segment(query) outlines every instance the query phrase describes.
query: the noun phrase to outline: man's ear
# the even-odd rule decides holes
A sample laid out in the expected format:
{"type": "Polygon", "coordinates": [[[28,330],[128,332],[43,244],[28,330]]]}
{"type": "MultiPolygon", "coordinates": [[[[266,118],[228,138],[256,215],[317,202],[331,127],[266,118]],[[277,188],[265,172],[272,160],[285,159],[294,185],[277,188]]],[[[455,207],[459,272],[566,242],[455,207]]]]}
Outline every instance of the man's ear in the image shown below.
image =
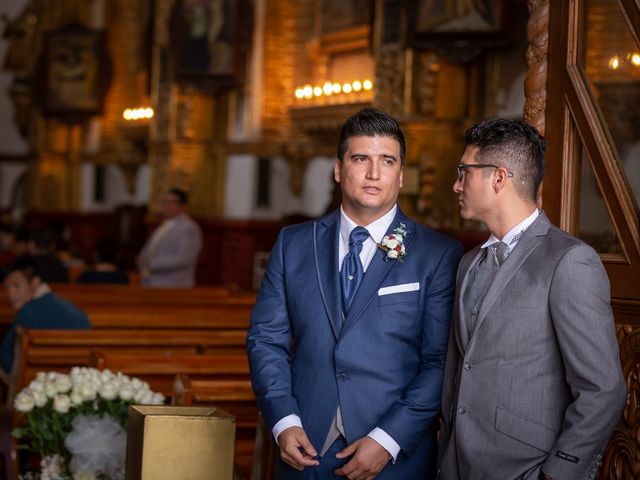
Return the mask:
{"type": "Polygon", "coordinates": [[[503,167],[499,167],[501,168],[497,168],[494,174],[493,187],[497,194],[499,192],[506,186],[509,176],[507,169],[503,167]]]}
{"type": "Polygon", "coordinates": [[[41,286],[43,282],[41,278],[37,275],[36,274],[29,282],[29,283],[33,291],[35,292],[35,290],[41,286]]]}
{"type": "Polygon", "coordinates": [[[334,166],[334,180],[338,183],[340,183],[341,163],[341,161],[340,160],[336,160],[336,162],[334,166]]]}

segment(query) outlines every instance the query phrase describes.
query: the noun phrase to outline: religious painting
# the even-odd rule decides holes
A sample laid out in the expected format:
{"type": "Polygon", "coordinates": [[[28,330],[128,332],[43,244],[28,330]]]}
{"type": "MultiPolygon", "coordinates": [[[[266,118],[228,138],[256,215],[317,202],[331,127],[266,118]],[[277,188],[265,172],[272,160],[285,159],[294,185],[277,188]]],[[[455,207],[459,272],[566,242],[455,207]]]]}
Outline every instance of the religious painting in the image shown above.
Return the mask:
{"type": "Polygon", "coordinates": [[[502,30],[502,18],[504,7],[504,0],[420,0],[418,4],[415,29],[415,33],[456,32],[488,32],[502,30]]]}
{"type": "Polygon", "coordinates": [[[178,79],[205,79],[222,84],[233,84],[239,82],[242,48],[241,26],[239,22],[247,19],[240,16],[240,8],[246,13],[250,9],[243,8],[244,2],[232,0],[178,0],[174,10],[172,30],[174,37],[174,65],[178,79]]]}
{"type": "Polygon", "coordinates": [[[42,86],[41,90],[44,112],[49,115],[72,116],[97,115],[102,112],[105,95],[110,81],[111,72],[103,33],[90,30],[79,24],[70,24],[59,30],[48,33],[43,54],[39,67],[39,76],[42,86]]]}
{"type": "Polygon", "coordinates": [[[504,29],[508,14],[507,9],[509,3],[504,0],[413,0],[415,15],[411,16],[410,25],[412,46],[416,48],[428,48],[436,51],[454,63],[464,63],[474,60],[483,50],[504,45],[509,41],[504,29]]]}
{"type": "Polygon", "coordinates": [[[357,26],[370,24],[372,17],[372,10],[374,2],[370,0],[321,0],[321,34],[324,34],[336,31],[349,29],[357,26]]]}

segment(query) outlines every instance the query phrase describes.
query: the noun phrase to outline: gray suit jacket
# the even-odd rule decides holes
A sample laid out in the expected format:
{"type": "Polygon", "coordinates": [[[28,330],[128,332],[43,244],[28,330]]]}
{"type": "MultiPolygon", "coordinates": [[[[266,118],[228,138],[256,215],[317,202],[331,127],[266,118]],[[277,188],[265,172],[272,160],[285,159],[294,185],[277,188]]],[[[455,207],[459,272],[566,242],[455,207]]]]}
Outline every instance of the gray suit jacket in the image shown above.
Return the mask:
{"type": "Polygon", "coordinates": [[[174,223],[162,236],[152,248],[152,241],[153,235],[148,239],[140,253],[139,260],[143,285],[167,287],[192,287],[195,283],[195,274],[198,256],[202,246],[202,236],[200,228],[188,215],[184,214],[174,217],[174,223]],[[147,277],[143,271],[145,267],[150,271],[147,277]]]}
{"type": "Polygon", "coordinates": [[[581,480],[594,477],[607,441],[620,415],[625,399],[625,385],[622,376],[610,302],[609,282],[599,257],[592,248],[554,226],[542,213],[526,231],[496,275],[485,297],[473,333],[469,339],[465,315],[470,310],[462,301],[470,273],[481,257],[481,248],[477,247],[464,256],[459,267],[442,402],[444,419],[439,453],[440,479],[488,480],[537,479],[541,468],[547,474],[559,480],[581,480]]]}

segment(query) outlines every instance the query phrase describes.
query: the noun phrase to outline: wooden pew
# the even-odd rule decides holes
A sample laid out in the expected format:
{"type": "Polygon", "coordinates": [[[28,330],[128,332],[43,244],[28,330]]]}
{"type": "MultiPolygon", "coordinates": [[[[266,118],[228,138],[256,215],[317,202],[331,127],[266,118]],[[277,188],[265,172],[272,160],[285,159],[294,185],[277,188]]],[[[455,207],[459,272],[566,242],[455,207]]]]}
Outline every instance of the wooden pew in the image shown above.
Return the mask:
{"type": "Polygon", "coordinates": [[[106,354],[123,353],[134,355],[144,353],[157,355],[192,354],[208,354],[215,353],[245,356],[245,331],[237,329],[230,330],[220,329],[203,330],[183,329],[145,329],[46,330],[18,328],[14,366],[12,377],[11,397],[8,402],[12,402],[13,394],[26,386],[39,371],[67,371],[74,366],[89,366],[91,362],[91,351],[100,350],[106,354]]]}

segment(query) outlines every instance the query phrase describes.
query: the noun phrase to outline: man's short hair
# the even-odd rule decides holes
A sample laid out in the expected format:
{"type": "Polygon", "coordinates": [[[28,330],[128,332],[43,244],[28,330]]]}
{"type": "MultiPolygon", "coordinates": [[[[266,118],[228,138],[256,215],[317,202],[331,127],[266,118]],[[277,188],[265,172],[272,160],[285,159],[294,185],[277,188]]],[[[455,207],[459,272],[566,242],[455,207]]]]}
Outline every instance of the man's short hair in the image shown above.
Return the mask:
{"type": "Polygon", "coordinates": [[[404,161],[406,150],[406,144],[404,135],[397,121],[386,113],[376,108],[368,107],[359,111],[348,119],[344,124],[341,130],[338,144],[337,153],[338,158],[341,162],[348,147],[348,141],[350,137],[367,136],[388,136],[398,141],[400,148],[401,165],[404,161]]]}
{"type": "Polygon", "coordinates": [[[175,187],[169,190],[169,193],[175,195],[177,198],[180,204],[184,205],[188,204],[188,196],[187,192],[179,188],[175,187]]]}
{"type": "Polygon", "coordinates": [[[3,267],[1,271],[1,277],[3,281],[8,275],[17,272],[22,272],[29,281],[36,277],[41,278],[41,276],[34,261],[29,255],[25,255],[10,263],[3,267]]]}
{"type": "Polygon", "coordinates": [[[536,129],[522,121],[494,118],[482,122],[468,129],[465,133],[465,141],[467,146],[474,146],[479,148],[476,160],[480,163],[488,163],[506,167],[513,175],[514,186],[519,195],[524,199],[536,201],[537,194],[544,175],[544,158],[546,147],[546,141],[536,129]]]}

